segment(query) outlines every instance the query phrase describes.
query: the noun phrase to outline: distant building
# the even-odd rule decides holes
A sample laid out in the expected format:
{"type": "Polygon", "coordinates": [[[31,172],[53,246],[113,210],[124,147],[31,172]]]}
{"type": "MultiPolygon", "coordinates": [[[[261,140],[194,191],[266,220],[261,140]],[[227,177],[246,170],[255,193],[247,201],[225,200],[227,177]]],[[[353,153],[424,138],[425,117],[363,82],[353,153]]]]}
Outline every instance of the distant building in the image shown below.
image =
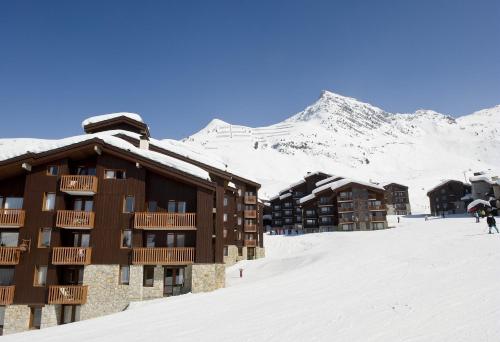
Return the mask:
{"type": "Polygon", "coordinates": [[[388,215],[411,215],[411,208],[409,200],[408,187],[397,183],[387,183],[385,184],[381,184],[385,190],[385,201],[388,215]]]}
{"type": "Polygon", "coordinates": [[[302,198],[300,201],[302,208],[304,232],[346,231],[365,230],[373,230],[384,229],[388,227],[386,217],[385,192],[384,188],[375,184],[362,182],[349,179],[340,178],[322,185],[312,191],[311,195],[302,198]]]}
{"type": "Polygon", "coordinates": [[[458,214],[467,212],[467,204],[472,201],[471,192],[471,185],[457,180],[445,180],[434,187],[427,192],[427,196],[429,197],[431,214],[433,215],[450,214],[458,214]]]}

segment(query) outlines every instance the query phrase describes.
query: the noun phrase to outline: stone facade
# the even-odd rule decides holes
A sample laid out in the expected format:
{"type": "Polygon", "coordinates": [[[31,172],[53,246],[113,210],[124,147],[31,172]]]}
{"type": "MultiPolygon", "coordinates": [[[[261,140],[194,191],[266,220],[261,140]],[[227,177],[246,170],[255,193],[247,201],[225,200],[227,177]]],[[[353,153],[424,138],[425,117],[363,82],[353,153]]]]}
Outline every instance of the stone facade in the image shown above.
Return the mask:
{"type": "Polygon", "coordinates": [[[26,305],[10,305],[6,306],[4,322],[3,334],[5,335],[20,332],[25,331],[29,329],[30,312],[30,307],[26,305]]]}
{"type": "Polygon", "coordinates": [[[194,264],[186,267],[186,283],[189,279],[190,286],[190,290],[192,293],[207,292],[213,291],[217,289],[225,287],[225,264],[194,264]]]}
{"type": "Polygon", "coordinates": [[[265,256],[265,248],[261,247],[256,247],[255,252],[255,256],[257,259],[262,258],[266,257],[265,256]]]}
{"type": "Polygon", "coordinates": [[[55,326],[59,324],[59,319],[61,316],[61,305],[45,305],[42,309],[41,324],[41,328],[45,328],[55,326]]]}
{"type": "MultiPolygon", "coordinates": [[[[242,247],[242,255],[240,256],[238,252],[238,247],[234,245],[228,245],[227,248],[228,252],[228,256],[224,256],[224,264],[228,267],[233,265],[238,262],[242,260],[247,260],[248,258],[247,247],[242,247]]],[[[265,257],[265,249],[261,247],[255,247],[255,259],[257,259],[265,257]]]]}

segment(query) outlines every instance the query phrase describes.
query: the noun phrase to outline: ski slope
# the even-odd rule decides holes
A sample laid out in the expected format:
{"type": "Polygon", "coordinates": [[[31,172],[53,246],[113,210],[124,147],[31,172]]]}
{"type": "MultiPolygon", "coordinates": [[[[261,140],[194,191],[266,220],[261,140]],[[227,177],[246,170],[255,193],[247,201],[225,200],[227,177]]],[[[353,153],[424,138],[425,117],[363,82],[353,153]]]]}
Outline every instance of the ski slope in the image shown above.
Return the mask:
{"type": "Polygon", "coordinates": [[[87,321],[4,337],[4,341],[66,342],[71,341],[343,341],[400,342],[465,342],[500,341],[500,274],[498,265],[500,258],[500,235],[488,235],[485,221],[475,224],[473,218],[457,217],[425,221],[422,217],[404,218],[401,223],[389,222],[395,229],[379,231],[312,234],[298,237],[266,236],[265,242],[267,255],[265,259],[241,262],[227,270],[227,288],[210,293],[192,294],[140,303],[121,313],[87,321]],[[244,277],[240,279],[237,272],[241,266],[244,270],[244,277]]]}

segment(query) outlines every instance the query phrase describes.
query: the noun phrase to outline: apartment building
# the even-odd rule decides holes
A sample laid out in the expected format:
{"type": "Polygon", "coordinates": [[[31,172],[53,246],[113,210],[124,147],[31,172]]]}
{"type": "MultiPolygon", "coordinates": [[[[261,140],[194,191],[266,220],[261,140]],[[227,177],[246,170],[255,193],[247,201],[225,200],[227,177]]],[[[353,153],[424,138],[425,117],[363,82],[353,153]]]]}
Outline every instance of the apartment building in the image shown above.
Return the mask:
{"type": "Polygon", "coordinates": [[[466,205],[472,201],[471,190],[471,185],[457,180],[444,180],[427,192],[427,196],[429,197],[430,209],[432,215],[438,216],[444,214],[458,214],[467,212],[466,205]]]}
{"type": "Polygon", "coordinates": [[[385,203],[385,189],[375,184],[362,182],[350,179],[340,178],[333,178],[331,182],[326,182],[313,190],[311,194],[300,199],[300,203],[302,208],[304,232],[308,233],[334,231],[376,230],[388,228],[386,217],[387,211],[385,203]]]}
{"type": "Polygon", "coordinates": [[[408,187],[404,185],[396,183],[386,183],[384,184],[379,184],[386,190],[385,195],[385,201],[388,215],[411,215],[411,208],[409,198],[408,187]]]}
{"type": "Polygon", "coordinates": [[[82,123],[87,134],[58,140],[19,139],[0,150],[0,326],[3,334],[42,328],[96,317],[123,310],[133,301],[171,296],[191,292],[212,291],[225,285],[225,261],[231,263],[228,250],[236,249],[236,258],[256,258],[264,255],[262,240],[262,223],[257,193],[260,185],[231,173],[228,168],[177,142],[156,140],[150,137],[148,127],[137,114],[120,113],[91,118],[82,123]]]}

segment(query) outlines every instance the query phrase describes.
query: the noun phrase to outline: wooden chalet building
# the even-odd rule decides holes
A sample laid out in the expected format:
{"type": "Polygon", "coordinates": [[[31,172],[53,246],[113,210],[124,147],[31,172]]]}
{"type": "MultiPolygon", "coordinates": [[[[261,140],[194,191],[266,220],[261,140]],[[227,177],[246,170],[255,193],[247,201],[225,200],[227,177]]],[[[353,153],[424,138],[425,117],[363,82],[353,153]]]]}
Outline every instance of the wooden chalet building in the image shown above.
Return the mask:
{"type": "Polygon", "coordinates": [[[411,215],[411,208],[409,198],[408,187],[404,185],[396,183],[388,183],[380,185],[385,189],[385,201],[388,215],[411,215]]]}
{"type": "Polygon", "coordinates": [[[346,231],[367,230],[375,230],[388,228],[386,216],[385,196],[384,198],[385,189],[375,184],[361,182],[350,179],[346,179],[338,177],[334,177],[331,182],[326,182],[313,190],[311,194],[302,198],[300,202],[302,209],[304,232],[346,231]]]}
{"type": "Polygon", "coordinates": [[[472,201],[471,190],[471,185],[457,180],[445,180],[429,190],[427,193],[430,202],[430,210],[432,215],[437,216],[444,214],[459,214],[467,212],[467,204],[472,201]]]}
{"type": "Polygon", "coordinates": [[[211,291],[225,286],[225,261],[231,263],[240,258],[253,258],[263,256],[262,233],[262,209],[259,205],[257,193],[260,185],[231,173],[226,167],[218,168],[211,160],[179,143],[152,139],[147,126],[137,114],[121,113],[91,118],[83,122],[86,135],[57,140],[14,140],[0,152],[0,329],[6,334],[78,321],[124,310],[130,302],[192,292],[211,291]]]}
{"type": "Polygon", "coordinates": [[[271,226],[273,230],[279,233],[284,233],[289,234],[295,231],[301,232],[303,228],[302,215],[302,210],[299,202],[301,198],[310,194],[312,190],[316,188],[316,183],[333,176],[322,172],[313,172],[307,174],[303,179],[296,183],[279,192],[277,196],[272,197],[269,201],[272,218],[271,226]]]}

